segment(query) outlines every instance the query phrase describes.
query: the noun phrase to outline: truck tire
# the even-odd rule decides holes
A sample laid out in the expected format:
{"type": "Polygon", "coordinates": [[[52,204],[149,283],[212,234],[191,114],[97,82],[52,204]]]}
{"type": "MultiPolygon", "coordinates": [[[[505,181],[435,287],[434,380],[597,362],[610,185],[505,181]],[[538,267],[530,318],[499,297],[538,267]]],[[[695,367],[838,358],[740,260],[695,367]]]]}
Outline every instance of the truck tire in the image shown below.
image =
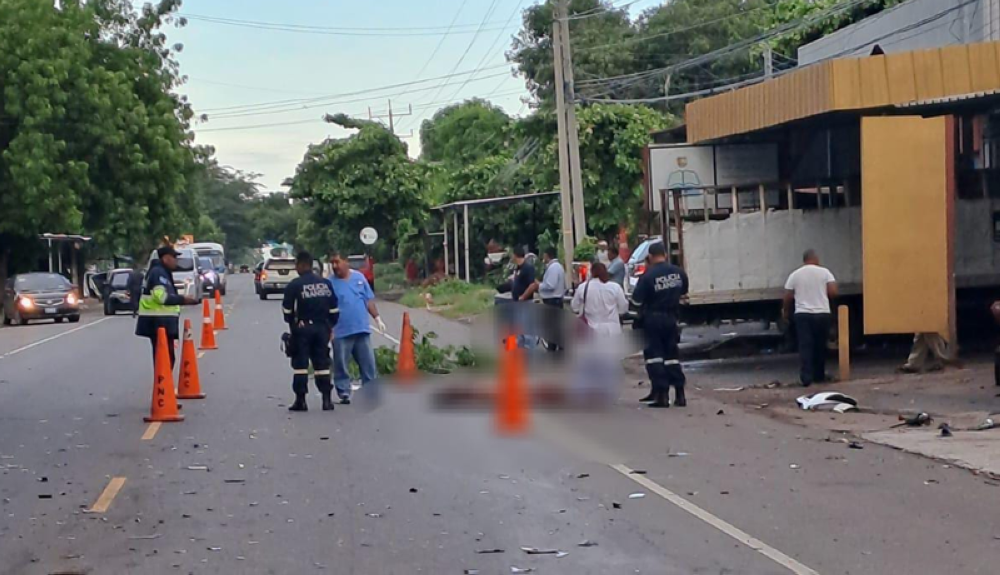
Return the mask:
{"type": "Polygon", "coordinates": [[[116,310],[114,304],[109,298],[104,299],[104,316],[110,316],[115,315],[116,310]]]}

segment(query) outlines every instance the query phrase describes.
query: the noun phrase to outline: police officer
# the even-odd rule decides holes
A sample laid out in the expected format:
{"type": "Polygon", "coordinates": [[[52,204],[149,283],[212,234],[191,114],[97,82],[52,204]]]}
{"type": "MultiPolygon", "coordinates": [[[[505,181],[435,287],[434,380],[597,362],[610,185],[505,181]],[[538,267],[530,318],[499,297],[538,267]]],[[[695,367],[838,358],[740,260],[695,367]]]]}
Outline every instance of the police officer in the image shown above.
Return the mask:
{"type": "Polygon", "coordinates": [[[179,318],[181,305],[190,305],[198,303],[193,297],[179,295],[176,289],[172,273],[177,268],[177,258],[180,254],[170,245],[157,249],[157,259],[151,262],[138,302],[136,335],[149,338],[153,348],[154,366],[155,362],[158,329],[162,327],[166,330],[168,349],[172,369],[175,362],[174,342],[179,338],[179,318]]]}
{"type": "Polygon", "coordinates": [[[296,259],[296,267],[299,277],[288,284],[284,293],[283,306],[284,320],[289,324],[293,348],[292,358],[293,378],[292,385],[296,398],[289,411],[308,411],[306,400],[309,362],[312,362],[316,385],[322,395],[322,409],[326,411],[333,410],[331,374],[331,353],[330,349],[331,331],[339,317],[338,301],[329,283],[314,273],[312,256],[306,252],[300,252],[296,259]]]}
{"type": "Polygon", "coordinates": [[[658,242],[649,247],[649,266],[638,282],[633,294],[633,301],[640,306],[641,322],[644,330],[646,345],[644,350],[647,372],[650,378],[652,391],[648,399],[653,400],[649,407],[669,408],[669,389],[672,385],[675,390],[675,405],[680,407],[687,406],[684,390],[685,379],[679,359],[679,335],[677,316],[681,298],[688,293],[688,278],[681,268],[667,262],[664,243],[658,242]]]}

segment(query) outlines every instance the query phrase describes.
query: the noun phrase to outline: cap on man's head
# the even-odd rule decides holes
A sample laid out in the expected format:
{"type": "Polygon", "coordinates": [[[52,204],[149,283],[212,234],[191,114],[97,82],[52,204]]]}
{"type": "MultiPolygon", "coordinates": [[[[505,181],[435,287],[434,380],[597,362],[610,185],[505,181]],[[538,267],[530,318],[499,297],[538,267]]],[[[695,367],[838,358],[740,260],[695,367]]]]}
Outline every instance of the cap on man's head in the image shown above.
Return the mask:
{"type": "Polygon", "coordinates": [[[302,251],[297,254],[296,261],[297,264],[307,264],[312,266],[313,262],[313,257],[308,251],[302,251]]]}
{"type": "Polygon", "coordinates": [[[158,259],[162,259],[166,256],[170,256],[179,257],[181,254],[174,249],[173,246],[168,245],[158,248],[157,253],[158,259]]]}
{"type": "Polygon", "coordinates": [[[658,257],[666,255],[666,251],[665,246],[663,242],[652,243],[649,247],[649,255],[658,257]]]}

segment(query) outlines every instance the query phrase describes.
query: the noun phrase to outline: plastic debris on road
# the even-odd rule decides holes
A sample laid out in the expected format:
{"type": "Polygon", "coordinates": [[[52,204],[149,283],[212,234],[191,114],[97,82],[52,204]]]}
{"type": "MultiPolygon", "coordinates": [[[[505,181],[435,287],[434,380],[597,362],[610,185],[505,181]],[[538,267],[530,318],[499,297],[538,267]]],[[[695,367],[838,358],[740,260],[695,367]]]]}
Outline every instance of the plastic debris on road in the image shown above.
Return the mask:
{"type": "Polygon", "coordinates": [[[633,493],[629,495],[629,499],[640,499],[645,498],[646,494],[644,493],[633,493]]]}
{"type": "Polygon", "coordinates": [[[514,566],[510,566],[510,570],[512,574],[525,574],[534,572],[534,568],[521,568],[514,566]]]}
{"type": "Polygon", "coordinates": [[[822,392],[814,394],[801,396],[795,400],[803,410],[818,411],[833,411],[839,413],[844,413],[850,411],[856,411],[858,408],[858,402],[855,398],[839,392],[822,392]]]}
{"type": "Polygon", "coordinates": [[[495,548],[497,549],[488,549],[480,550],[475,553],[479,554],[498,554],[503,553],[506,551],[503,549],[495,548]]]}
{"type": "Polygon", "coordinates": [[[740,392],[745,390],[747,388],[744,386],[738,386],[740,387],[726,388],[718,388],[714,389],[714,391],[719,392],[740,392]]]}
{"type": "Polygon", "coordinates": [[[943,423],[939,425],[940,437],[952,437],[953,435],[949,423],[943,423]]]}
{"type": "Polygon", "coordinates": [[[907,418],[901,414],[898,419],[904,423],[902,424],[911,427],[928,426],[934,419],[927,413],[922,412],[907,418]]]}
{"type": "Polygon", "coordinates": [[[988,418],[974,429],[977,431],[983,431],[993,429],[997,426],[992,418],[988,418]]]}
{"type": "Polygon", "coordinates": [[[522,551],[530,555],[557,555],[562,552],[556,549],[542,549],[534,547],[521,547],[522,551]]]}
{"type": "Polygon", "coordinates": [[[187,465],[187,470],[194,471],[209,471],[209,467],[204,465],[189,465],[188,467],[187,465]]]}
{"type": "Polygon", "coordinates": [[[584,540],[577,544],[578,547],[594,547],[598,545],[598,543],[594,541],[588,540],[584,540]]]}

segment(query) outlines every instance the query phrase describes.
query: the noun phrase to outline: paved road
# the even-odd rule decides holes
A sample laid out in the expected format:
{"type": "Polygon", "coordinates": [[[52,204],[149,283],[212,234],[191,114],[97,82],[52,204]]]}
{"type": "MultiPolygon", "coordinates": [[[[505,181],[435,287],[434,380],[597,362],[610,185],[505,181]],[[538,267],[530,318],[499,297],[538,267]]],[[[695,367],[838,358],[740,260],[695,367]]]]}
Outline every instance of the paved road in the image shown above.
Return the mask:
{"type": "MultiPolygon", "coordinates": [[[[125,316],[73,326],[31,326],[0,332],[0,574],[102,573],[383,573],[511,573],[512,568],[534,568],[536,573],[777,574],[996,573],[1000,565],[999,486],[938,463],[871,445],[860,451],[825,441],[826,435],[739,412],[716,415],[718,405],[697,398],[689,410],[642,411],[631,407],[641,391],[624,384],[621,405],[607,414],[539,417],[531,438],[498,440],[487,415],[431,413],[422,394],[395,394],[372,412],[356,405],[292,416],[288,412],[290,372],[277,344],[281,326],[278,300],[258,302],[245,275],[231,284],[229,330],[218,335],[220,350],[206,353],[200,364],[207,400],[184,402],[186,421],[152,430],[141,421],[149,406],[151,373],[148,344],[132,336],[133,321],[125,316]],[[566,557],[524,554],[522,546],[564,550],[566,557]],[[101,497],[110,485],[121,486],[114,497],[101,497]],[[100,501],[108,504],[105,512],[87,512],[100,501]]],[[[438,330],[444,343],[468,342],[465,327],[414,311],[417,328],[438,330]]],[[[401,307],[383,303],[387,323],[398,326],[401,307]]]]}

